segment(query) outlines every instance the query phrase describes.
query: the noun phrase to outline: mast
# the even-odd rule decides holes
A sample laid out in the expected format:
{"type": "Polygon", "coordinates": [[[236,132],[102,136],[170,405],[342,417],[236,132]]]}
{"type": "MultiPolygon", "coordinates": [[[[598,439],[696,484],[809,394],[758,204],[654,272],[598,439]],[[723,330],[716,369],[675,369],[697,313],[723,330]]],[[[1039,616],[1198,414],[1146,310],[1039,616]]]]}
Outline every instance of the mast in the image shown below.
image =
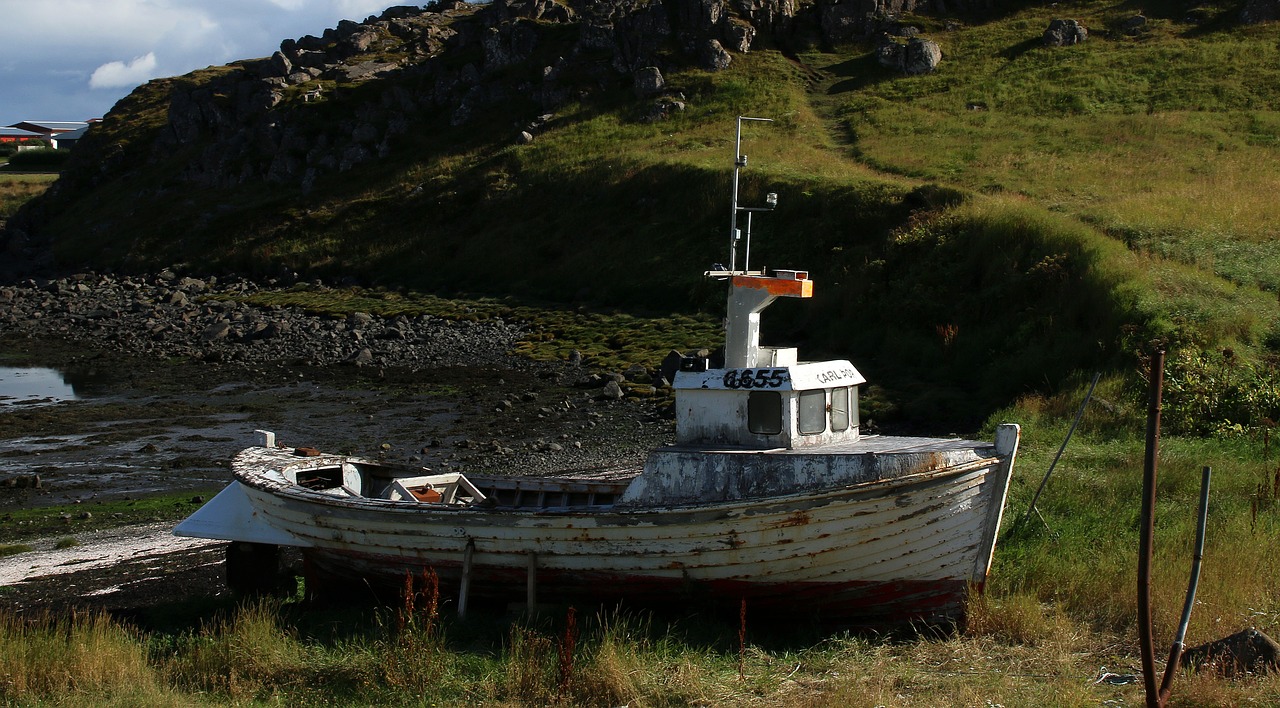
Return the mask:
{"type": "Polygon", "coordinates": [[[767,193],[765,207],[741,207],[738,202],[739,182],[739,171],[747,165],[747,158],[742,152],[742,121],[773,122],[772,118],[737,116],[734,169],[732,182],[730,248],[729,273],[737,273],[737,246],[741,236],[737,223],[739,212],[747,212],[747,237],[743,273],[747,270],[749,263],[751,217],[750,212],[774,210],[777,204],[777,193],[767,193]]]}
{"type": "Polygon", "coordinates": [[[811,297],[812,285],[804,271],[777,271],[771,274],[763,272],[753,273],[749,270],[751,218],[753,211],[771,211],[777,207],[777,193],[767,193],[764,207],[746,207],[739,204],[739,173],[747,164],[747,158],[742,152],[742,125],[744,121],[774,122],[768,118],[737,116],[735,155],[732,189],[730,257],[728,271],[715,273],[719,277],[727,277],[731,280],[728,297],[726,327],[725,366],[729,368],[750,368],[762,365],[759,346],[760,313],[779,297],[811,297]],[[746,242],[742,270],[738,270],[737,247],[742,235],[737,225],[739,212],[745,212],[747,216],[746,242]]]}

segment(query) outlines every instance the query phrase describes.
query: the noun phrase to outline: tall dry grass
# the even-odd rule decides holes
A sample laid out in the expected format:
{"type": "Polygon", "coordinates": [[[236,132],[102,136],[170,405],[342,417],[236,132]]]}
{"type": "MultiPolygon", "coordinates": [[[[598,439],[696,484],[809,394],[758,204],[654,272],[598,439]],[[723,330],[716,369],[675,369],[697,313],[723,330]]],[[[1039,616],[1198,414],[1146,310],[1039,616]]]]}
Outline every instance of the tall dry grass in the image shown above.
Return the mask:
{"type": "Polygon", "coordinates": [[[179,696],[165,685],[163,674],[150,663],[144,638],[101,613],[42,614],[32,617],[2,612],[0,616],[0,695],[6,703],[18,705],[59,704],[75,697],[90,697],[99,704],[179,705],[179,696]]]}

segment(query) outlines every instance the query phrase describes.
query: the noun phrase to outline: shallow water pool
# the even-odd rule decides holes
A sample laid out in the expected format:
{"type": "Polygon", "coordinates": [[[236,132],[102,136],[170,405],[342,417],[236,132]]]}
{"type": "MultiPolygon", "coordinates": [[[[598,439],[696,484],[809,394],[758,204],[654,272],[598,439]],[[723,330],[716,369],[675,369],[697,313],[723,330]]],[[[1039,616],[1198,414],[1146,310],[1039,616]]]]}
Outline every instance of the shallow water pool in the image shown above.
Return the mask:
{"type": "Polygon", "coordinates": [[[54,369],[34,367],[30,368],[0,367],[0,406],[44,404],[78,399],[75,390],[65,379],[62,373],[54,369]]]}

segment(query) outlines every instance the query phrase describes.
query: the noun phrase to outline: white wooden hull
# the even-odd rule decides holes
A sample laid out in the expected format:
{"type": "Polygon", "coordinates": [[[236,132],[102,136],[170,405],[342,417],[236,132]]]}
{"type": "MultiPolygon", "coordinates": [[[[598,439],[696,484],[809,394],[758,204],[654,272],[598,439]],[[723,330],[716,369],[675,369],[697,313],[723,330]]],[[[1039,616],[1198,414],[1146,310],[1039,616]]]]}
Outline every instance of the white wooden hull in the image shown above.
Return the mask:
{"type": "MultiPolygon", "coordinates": [[[[251,509],[251,524],[266,536],[254,536],[223,527],[221,538],[302,546],[312,569],[331,577],[356,577],[398,585],[406,574],[433,568],[448,593],[458,587],[469,555],[469,586],[472,597],[523,598],[532,565],[540,602],[557,602],[586,598],[663,603],[679,597],[707,597],[736,604],[744,597],[755,611],[804,611],[859,624],[894,624],[916,620],[941,621],[959,618],[968,589],[982,586],[989,569],[1014,457],[987,447],[960,459],[930,452],[896,477],[773,496],[665,506],[614,504],[580,510],[564,507],[537,510],[425,504],[335,496],[289,483],[302,467],[342,464],[343,457],[298,458],[276,449],[250,448],[235,459],[238,491],[251,509]]],[[[197,514],[177,532],[211,536],[209,525],[201,528],[197,514]]],[[[867,453],[883,464],[885,454],[867,453]]]]}

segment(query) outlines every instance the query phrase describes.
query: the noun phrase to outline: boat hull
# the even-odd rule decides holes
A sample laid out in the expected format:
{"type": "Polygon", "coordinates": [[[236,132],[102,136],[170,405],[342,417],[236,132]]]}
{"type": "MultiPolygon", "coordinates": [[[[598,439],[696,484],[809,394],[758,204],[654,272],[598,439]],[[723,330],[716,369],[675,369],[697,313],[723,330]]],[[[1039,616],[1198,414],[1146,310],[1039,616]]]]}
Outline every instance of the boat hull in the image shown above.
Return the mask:
{"type": "MultiPolygon", "coordinates": [[[[706,579],[558,569],[535,569],[535,595],[538,603],[633,607],[735,613],[744,602],[752,616],[783,620],[812,619],[852,626],[886,628],[905,624],[946,625],[961,621],[969,592],[982,589],[962,579],[779,581],[740,579],[706,579]]],[[[324,599],[327,587],[343,588],[342,597],[354,586],[378,595],[402,589],[406,576],[419,579],[428,570],[437,574],[442,604],[456,603],[461,587],[462,565],[445,562],[431,562],[394,556],[316,548],[306,550],[308,581],[324,599]]],[[[472,566],[470,600],[520,604],[527,600],[530,580],[527,568],[472,566]]]]}

